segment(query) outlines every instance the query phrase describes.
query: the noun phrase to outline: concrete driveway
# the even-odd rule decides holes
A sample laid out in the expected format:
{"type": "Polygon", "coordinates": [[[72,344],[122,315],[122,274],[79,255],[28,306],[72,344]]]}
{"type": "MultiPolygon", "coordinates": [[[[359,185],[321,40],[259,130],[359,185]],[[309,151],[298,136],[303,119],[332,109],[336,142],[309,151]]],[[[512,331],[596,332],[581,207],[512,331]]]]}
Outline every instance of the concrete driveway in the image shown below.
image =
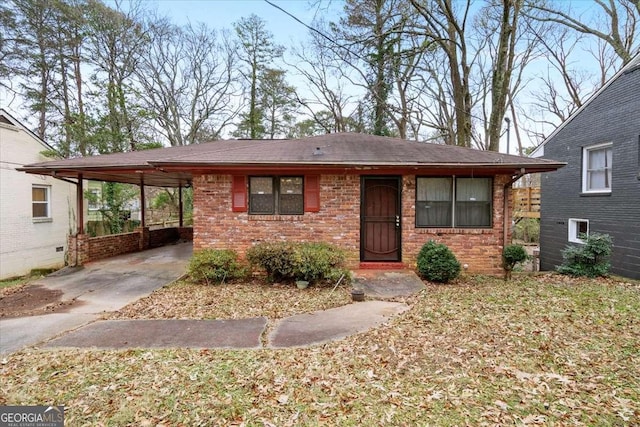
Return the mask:
{"type": "Polygon", "coordinates": [[[67,312],[0,320],[0,354],[7,354],[52,338],[66,331],[77,328],[100,318],[103,312],[115,311],[165,285],[175,280],[184,274],[189,259],[192,253],[192,242],[185,242],[89,263],[80,269],[63,269],[35,282],[49,289],[63,291],[62,300],[76,299],[83,302],[67,312]]]}

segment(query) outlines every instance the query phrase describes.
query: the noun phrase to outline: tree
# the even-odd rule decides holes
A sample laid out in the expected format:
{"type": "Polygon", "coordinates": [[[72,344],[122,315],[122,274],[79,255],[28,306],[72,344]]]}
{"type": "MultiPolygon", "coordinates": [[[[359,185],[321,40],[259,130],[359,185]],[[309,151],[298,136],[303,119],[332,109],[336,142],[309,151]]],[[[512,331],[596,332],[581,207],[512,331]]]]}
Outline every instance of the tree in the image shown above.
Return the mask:
{"type": "Polygon", "coordinates": [[[254,139],[262,137],[265,131],[262,122],[263,112],[259,103],[260,78],[264,76],[264,72],[274,61],[282,56],[284,51],[283,47],[274,43],[272,34],[267,30],[265,21],[256,15],[252,14],[247,18],[243,18],[234,25],[239,42],[239,58],[245,67],[240,70],[249,89],[248,104],[248,112],[242,115],[242,119],[235,134],[236,136],[247,137],[254,139]]]}
{"type": "Polygon", "coordinates": [[[0,32],[0,88],[4,88],[11,91],[16,91],[10,79],[14,75],[19,73],[20,68],[20,55],[21,41],[19,37],[16,11],[9,7],[9,5],[4,3],[0,5],[0,28],[3,28],[0,32]]]}
{"type": "Polygon", "coordinates": [[[150,47],[143,56],[136,70],[137,80],[144,94],[143,102],[147,111],[147,115],[155,121],[158,129],[171,146],[179,146],[219,139],[223,131],[238,115],[238,108],[234,103],[234,98],[239,92],[236,87],[235,60],[232,46],[224,35],[220,36],[204,24],[181,27],[175,26],[165,19],[161,19],[149,24],[150,47]]]}
{"type": "Polygon", "coordinates": [[[110,132],[111,147],[106,149],[112,152],[118,152],[136,149],[139,125],[136,121],[138,107],[135,100],[138,94],[134,86],[134,74],[141,63],[141,52],[147,49],[148,39],[146,32],[141,23],[143,12],[140,8],[140,3],[130,2],[126,12],[119,9],[113,9],[96,0],[89,0],[88,6],[89,44],[89,58],[94,70],[93,82],[101,87],[101,91],[105,95],[104,118],[110,132]]]}
{"type": "Polygon", "coordinates": [[[620,67],[630,61],[640,50],[640,44],[636,36],[640,19],[640,3],[636,0],[595,0],[594,4],[599,7],[591,19],[583,17],[571,10],[571,5],[560,2],[552,3],[536,0],[529,0],[530,6],[532,10],[531,17],[542,22],[555,23],[603,42],[618,56],[622,63],[620,67]]]}
{"type": "MultiPolygon", "coordinates": [[[[342,63],[334,53],[333,46],[328,46],[321,34],[311,31],[310,35],[311,39],[307,45],[303,44],[293,52],[296,59],[290,66],[294,68],[305,83],[305,91],[298,92],[307,94],[304,98],[298,95],[297,101],[311,117],[310,121],[304,120],[300,122],[296,133],[301,135],[313,135],[336,132],[346,132],[349,128],[349,106],[357,96],[347,89],[350,80],[343,78],[345,71],[341,69],[342,63]]],[[[323,28],[323,22],[315,22],[314,27],[323,28]]]]}
{"type": "Polygon", "coordinates": [[[413,26],[411,8],[406,0],[377,0],[373,1],[355,0],[347,0],[344,7],[344,16],[336,23],[331,24],[333,39],[329,44],[325,43],[342,61],[345,66],[353,70],[358,78],[350,80],[365,90],[365,99],[359,102],[369,119],[371,132],[380,135],[396,135],[406,139],[416,95],[411,93],[412,83],[417,70],[416,66],[423,52],[421,46],[421,37],[408,30],[413,26]]]}
{"type": "Polygon", "coordinates": [[[273,139],[277,136],[284,136],[288,134],[295,118],[298,105],[296,101],[295,88],[286,83],[284,71],[275,69],[266,69],[263,73],[260,83],[260,108],[263,113],[265,136],[270,139],[273,139]]]}
{"type": "Polygon", "coordinates": [[[14,0],[13,5],[17,31],[16,36],[20,41],[20,55],[22,64],[18,70],[21,81],[19,86],[29,108],[37,117],[37,125],[36,134],[43,139],[47,137],[49,121],[48,117],[52,107],[50,96],[54,79],[53,75],[57,64],[55,52],[57,37],[54,30],[55,26],[54,21],[56,14],[54,10],[54,3],[46,0],[14,0]]]}
{"type": "Polygon", "coordinates": [[[542,141],[549,131],[565,120],[582,105],[584,101],[600,87],[618,70],[632,58],[640,52],[640,41],[637,34],[640,21],[640,3],[633,0],[597,0],[593,2],[588,14],[581,13],[570,4],[528,0],[525,13],[530,20],[543,24],[537,28],[530,27],[527,32],[541,44],[547,70],[538,80],[538,89],[530,91],[527,95],[529,101],[521,103],[519,110],[528,120],[529,124],[527,131],[532,138],[542,141]]]}
{"type": "Polygon", "coordinates": [[[453,0],[434,0],[428,3],[415,0],[410,0],[414,9],[422,19],[417,28],[423,34],[440,49],[446,59],[453,103],[453,119],[455,124],[454,135],[455,145],[470,147],[472,139],[472,114],[473,102],[470,83],[471,69],[467,39],[466,25],[470,15],[471,2],[468,0],[462,3],[461,10],[456,12],[453,0]]]}

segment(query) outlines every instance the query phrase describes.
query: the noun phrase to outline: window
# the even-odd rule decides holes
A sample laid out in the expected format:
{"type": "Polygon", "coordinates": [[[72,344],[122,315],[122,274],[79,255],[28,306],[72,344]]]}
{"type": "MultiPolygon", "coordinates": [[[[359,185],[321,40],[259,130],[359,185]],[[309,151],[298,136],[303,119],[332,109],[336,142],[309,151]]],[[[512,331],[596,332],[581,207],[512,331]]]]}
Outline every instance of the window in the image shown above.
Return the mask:
{"type": "Polygon", "coordinates": [[[452,213],[453,178],[417,178],[417,193],[416,214],[418,226],[443,227],[451,227],[453,218],[452,213]]]}
{"type": "Polygon", "coordinates": [[[32,185],[32,215],[34,219],[47,219],[51,217],[50,200],[50,187],[48,186],[32,185]]]}
{"type": "Polygon", "coordinates": [[[585,243],[581,237],[583,234],[588,236],[589,232],[589,221],[585,219],[576,219],[570,218],[569,222],[568,241],[575,243],[585,243]]]}
{"type": "Polygon", "coordinates": [[[488,227],[492,226],[492,178],[460,178],[452,177],[422,178],[418,177],[416,187],[416,227],[488,227]]]}
{"type": "Polygon", "coordinates": [[[600,144],[600,145],[584,148],[583,156],[582,191],[586,193],[592,192],[595,193],[610,192],[612,181],[612,144],[600,144]]]}
{"type": "Polygon", "coordinates": [[[294,215],[302,215],[304,211],[303,177],[250,177],[249,182],[249,214],[271,214],[294,215]]]}

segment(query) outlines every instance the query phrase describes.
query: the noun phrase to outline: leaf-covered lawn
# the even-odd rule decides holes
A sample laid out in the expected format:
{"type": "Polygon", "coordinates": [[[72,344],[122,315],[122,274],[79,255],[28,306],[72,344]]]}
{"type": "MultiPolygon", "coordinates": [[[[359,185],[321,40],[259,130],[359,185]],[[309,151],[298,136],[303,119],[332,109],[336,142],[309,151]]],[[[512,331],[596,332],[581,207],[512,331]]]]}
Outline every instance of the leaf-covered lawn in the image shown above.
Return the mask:
{"type": "Polygon", "coordinates": [[[332,287],[320,287],[312,286],[301,291],[293,285],[277,284],[270,285],[259,282],[211,285],[194,284],[188,281],[181,281],[157,290],[149,296],[129,305],[118,311],[106,316],[110,319],[145,319],[162,318],[233,319],[263,316],[273,320],[308,312],[342,306],[351,301],[350,289],[345,286],[338,286],[334,291],[332,287]]]}
{"type": "MultiPolygon", "coordinates": [[[[640,291],[638,285],[612,280],[574,280],[555,275],[516,278],[510,284],[497,279],[471,278],[446,286],[429,285],[424,292],[408,301],[413,307],[386,325],[335,343],[304,349],[230,351],[226,350],[26,351],[9,355],[2,365],[2,389],[0,404],[65,404],[67,425],[244,425],[249,426],[328,425],[557,425],[638,425],[640,421],[640,291]]],[[[225,290],[215,303],[221,308],[234,300],[225,290]]],[[[285,293],[279,303],[284,306],[291,304],[285,293]]],[[[289,289],[289,295],[304,294],[295,289],[289,289]]]]}

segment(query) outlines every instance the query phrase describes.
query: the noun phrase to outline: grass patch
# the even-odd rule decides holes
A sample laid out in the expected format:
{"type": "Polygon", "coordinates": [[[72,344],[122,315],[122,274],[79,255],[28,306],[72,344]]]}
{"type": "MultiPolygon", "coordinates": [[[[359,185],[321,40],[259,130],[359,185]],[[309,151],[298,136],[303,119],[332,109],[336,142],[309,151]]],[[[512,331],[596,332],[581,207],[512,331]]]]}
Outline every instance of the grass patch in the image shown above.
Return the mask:
{"type": "MultiPolygon", "coordinates": [[[[31,349],[7,356],[2,365],[2,405],[65,404],[67,424],[206,425],[426,425],[631,425],[640,423],[640,292],[637,284],[611,279],[576,279],[553,275],[515,277],[511,282],[488,278],[459,278],[454,285],[428,285],[424,292],[408,300],[412,308],[385,325],[347,339],[306,349],[258,350],[136,350],[114,351],[72,350],[42,351],[31,349]]],[[[286,315],[291,308],[257,308],[248,303],[232,306],[253,295],[253,304],[266,303],[256,295],[273,289],[239,288],[201,288],[221,292],[204,296],[216,300],[205,315],[215,317],[235,313],[238,318],[255,312],[286,315]]],[[[286,287],[286,295],[275,293],[281,305],[297,304],[297,295],[313,296],[307,292],[286,287]]],[[[178,295],[192,290],[180,283],[160,291],[178,295]]],[[[178,296],[174,305],[158,311],[179,314],[184,300],[178,296]]],[[[191,294],[194,301],[204,297],[191,294]]]]}
{"type": "Polygon", "coordinates": [[[0,281],[0,289],[3,289],[26,284],[30,279],[29,277],[25,276],[23,277],[16,277],[3,280],[0,281]]]}
{"type": "Polygon", "coordinates": [[[5,279],[0,281],[0,289],[8,288],[16,286],[24,285],[31,281],[47,275],[58,270],[55,268],[39,268],[37,269],[32,269],[28,275],[22,276],[18,276],[5,279]]]}

